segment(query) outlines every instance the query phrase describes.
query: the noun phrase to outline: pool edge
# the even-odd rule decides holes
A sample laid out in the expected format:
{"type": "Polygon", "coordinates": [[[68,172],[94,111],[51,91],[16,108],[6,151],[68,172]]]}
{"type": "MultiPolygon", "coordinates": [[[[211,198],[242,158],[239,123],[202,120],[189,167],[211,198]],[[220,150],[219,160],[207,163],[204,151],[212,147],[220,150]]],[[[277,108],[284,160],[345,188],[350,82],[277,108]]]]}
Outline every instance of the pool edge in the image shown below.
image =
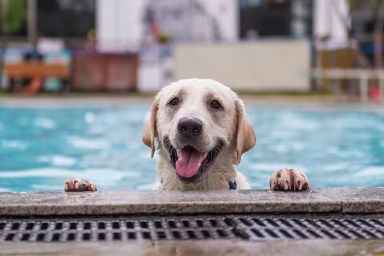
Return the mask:
{"type": "Polygon", "coordinates": [[[227,190],[205,191],[191,191],[187,192],[175,191],[116,191],[94,192],[74,192],[70,193],[60,192],[44,192],[18,193],[0,192],[0,216],[26,216],[33,215],[37,216],[60,215],[105,215],[124,214],[128,215],[159,214],[204,214],[245,213],[272,213],[276,214],[285,213],[336,213],[359,214],[379,214],[384,213],[384,188],[328,188],[326,189],[316,189],[310,192],[275,192],[267,190],[245,190],[233,191],[227,190]]]}

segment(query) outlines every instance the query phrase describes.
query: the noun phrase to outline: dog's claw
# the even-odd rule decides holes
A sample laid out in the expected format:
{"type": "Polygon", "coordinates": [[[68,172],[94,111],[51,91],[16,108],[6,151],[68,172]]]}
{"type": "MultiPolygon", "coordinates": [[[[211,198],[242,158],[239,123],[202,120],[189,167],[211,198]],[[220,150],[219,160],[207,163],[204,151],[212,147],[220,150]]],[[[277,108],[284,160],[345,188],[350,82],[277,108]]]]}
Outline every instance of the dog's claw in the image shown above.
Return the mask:
{"type": "Polygon", "coordinates": [[[309,191],[310,189],[310,185],[308,179],[305,174],[295,169],[289,168],[285,168],[279,170],[272,174],[270,181],[270,189],[276,191],[309,191]]]}
{"type": "Polygon", "coordinates": [[[76,192],[89,191],[93,191],[91,192],[97,191],[96,185],[93,182],[79,178],[74,178],[72,179],[67,179],[64,184],[64,191],[67,192],[76,192]]]}

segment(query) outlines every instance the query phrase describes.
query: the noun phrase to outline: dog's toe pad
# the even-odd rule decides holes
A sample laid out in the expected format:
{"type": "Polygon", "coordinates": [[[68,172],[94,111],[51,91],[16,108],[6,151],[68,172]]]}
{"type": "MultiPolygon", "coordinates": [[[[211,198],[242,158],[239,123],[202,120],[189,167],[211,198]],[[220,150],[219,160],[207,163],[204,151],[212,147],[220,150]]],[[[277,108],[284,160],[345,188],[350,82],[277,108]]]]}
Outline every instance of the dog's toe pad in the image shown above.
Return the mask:
{"type": "Polygon", "coordinates": [[[310,190],[310,186],[309,181],[305,174],[300,171],[297,170],[292,168],[285,168],[279,170],[272,174],[270,181],[270,189],[276,191],[305,191],[310,190]]]}
{"type": "Polygon", "coordinates": [[[67,192],[73,192],[92,191],[97,191],[96,185],[93,182],[79,178],[73,178],[71,179],[67,179],[64,183],[64,191],[67,192]]]}

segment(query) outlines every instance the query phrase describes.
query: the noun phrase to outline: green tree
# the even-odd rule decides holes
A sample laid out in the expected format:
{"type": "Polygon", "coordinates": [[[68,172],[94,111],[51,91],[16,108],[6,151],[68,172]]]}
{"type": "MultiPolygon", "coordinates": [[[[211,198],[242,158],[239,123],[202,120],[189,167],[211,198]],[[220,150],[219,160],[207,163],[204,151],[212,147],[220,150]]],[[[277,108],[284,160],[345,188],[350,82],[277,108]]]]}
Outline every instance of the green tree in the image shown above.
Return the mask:
{"type": "Polygon", "coordinates": [[[18,34],[18,32],[24,28],[26,23],[27,13],[26,0],[0,0],[0,30],[2,35],[13,35],[18,34]]]}

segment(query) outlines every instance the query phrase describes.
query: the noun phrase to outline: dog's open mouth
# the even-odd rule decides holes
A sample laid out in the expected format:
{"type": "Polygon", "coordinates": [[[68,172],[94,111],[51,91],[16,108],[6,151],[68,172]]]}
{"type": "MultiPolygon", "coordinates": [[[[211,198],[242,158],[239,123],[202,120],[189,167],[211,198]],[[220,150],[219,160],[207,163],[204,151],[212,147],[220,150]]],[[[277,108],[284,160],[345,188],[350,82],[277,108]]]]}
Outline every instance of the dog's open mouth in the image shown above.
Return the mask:
{"type": "Polygon", "coordinates": [[[180,180],[186,183],[191,183],[197,181],[201,176],[216,159],[220,152],[223,147],[223,144],[220,140],[213,149],[207,152],[201,152],[189,145],[186,146],[181,149],[177,150],[171,144],[168,137],[164,138],[164,144],[169,153],[170,157],[170,161],[172,165],[176,170],[178,176],[180,180]]]}

